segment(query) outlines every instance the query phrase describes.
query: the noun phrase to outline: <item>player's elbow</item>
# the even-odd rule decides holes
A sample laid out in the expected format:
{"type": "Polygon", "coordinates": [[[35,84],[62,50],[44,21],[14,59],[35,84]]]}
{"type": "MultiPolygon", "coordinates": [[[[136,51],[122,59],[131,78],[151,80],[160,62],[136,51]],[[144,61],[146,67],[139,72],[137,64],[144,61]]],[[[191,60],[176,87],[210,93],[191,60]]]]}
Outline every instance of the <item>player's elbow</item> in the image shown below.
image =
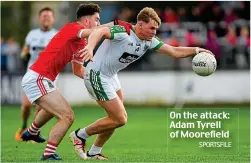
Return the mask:
{"type": "Polygon", "coordinates": [[[78,69],[72,69],[74,75],[78,76],[79,78],[83,78],[83,71],[78,69]]]}
{"type": "Polygon", "coordinates": [[[75,75],[79,77],[79,75],[78,71],[77,71],[73,69],[74,76],[75,75]]]}
{"type": "Polygon", "coordinates": [[[75,70],[73,71],[74,75],[78,76],[79,78],[83,78],[83,73],[82,75],[81,71],[77,70],[75,70]]]}

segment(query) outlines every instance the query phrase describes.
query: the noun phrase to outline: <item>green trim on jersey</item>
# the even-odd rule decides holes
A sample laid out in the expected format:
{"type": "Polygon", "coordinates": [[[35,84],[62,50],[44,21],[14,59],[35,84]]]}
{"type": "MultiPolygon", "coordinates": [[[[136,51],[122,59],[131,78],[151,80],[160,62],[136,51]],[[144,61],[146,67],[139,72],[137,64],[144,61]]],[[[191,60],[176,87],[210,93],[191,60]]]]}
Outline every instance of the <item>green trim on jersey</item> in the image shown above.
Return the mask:
{"type": "Polygon", "coordinates": [[[125,27],[117,25],[114,26],[110,27],[109,27],[111,34],[111,39],[114,39],[114,34],[117,33],[126,33],[126,31],[125,27]]]}
{"type": "Polygon", "coordinates": [[[155,34],[154,39],[155,37],[158,41],[162,42],[155,34]]]}
{"type": "Polygon", "coordinates": [[[102,86],[100,77],[100,73],[99,71],[97,72],[93,70],[90,70],[90,81],[93,89],[96,96],[99,101],[108,101],[109,99],[104,90],[102,86]]]}
{"type": "Polygon", "coordinates": [[[164,46],[164,42],[160,41],[162,42],[158,42],[160,43],[152,49],[154,50],[158,50],[163,44],[164,46]]]}

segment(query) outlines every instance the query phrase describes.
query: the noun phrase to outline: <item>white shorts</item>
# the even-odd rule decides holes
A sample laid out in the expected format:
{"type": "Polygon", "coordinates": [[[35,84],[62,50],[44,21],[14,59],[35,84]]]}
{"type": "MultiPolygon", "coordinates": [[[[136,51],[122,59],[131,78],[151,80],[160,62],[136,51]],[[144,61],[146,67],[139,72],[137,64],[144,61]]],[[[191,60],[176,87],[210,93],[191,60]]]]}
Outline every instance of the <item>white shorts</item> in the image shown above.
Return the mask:
{"type": "Polygon", "coordinates": [[[115,76],[111,77],[109,77],[97,71],[90,69],[89,71],[86,67],[85,74],[84,80],[85,84],[85,85],[91,97],[92,98],[99,101],[108,101],[113,99],[117,97],[117,93],[116,92],[121,89],[121,85],[118,79],[117,73],[115,76]]]}
{"type": "Polygon", "coordinates": [[[34,104],[34,101],[43,96],[44,95],[56,90],[56,86],[54,82],[53,82],[49,79],[45,77],[44,77],[36,72],[32,71],[33,70],[28,70],[26,74],[24,76],[22,80],[22,86],[25,93],[31,103],[34,104]]]}

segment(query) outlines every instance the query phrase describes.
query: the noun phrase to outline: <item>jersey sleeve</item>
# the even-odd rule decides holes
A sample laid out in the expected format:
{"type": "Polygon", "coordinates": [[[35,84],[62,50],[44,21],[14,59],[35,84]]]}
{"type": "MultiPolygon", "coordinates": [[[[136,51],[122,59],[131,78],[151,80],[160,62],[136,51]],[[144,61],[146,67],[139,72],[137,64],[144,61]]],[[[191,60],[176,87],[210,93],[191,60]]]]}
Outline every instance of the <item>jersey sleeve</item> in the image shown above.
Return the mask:
{"type": "Polygon", "coordinates": [[[27,46],[30,46],[32,38],[31,35],[32,37],[32,32],[30,31],[26,37],[25,40],[25,44],[23,45],[27,46]]]}
{"type": "Polygon", "coordinates": [[[155,36],[155,37],[152,38],[152,42],[150,48],[150,49],[154,50],[158,50],[164,43],[165,42],[162,42],[159,38],[155,36]]]}
{"type": "Polygon", "coordinates": [[[109,27],[111,34],[111,39],[114,40],[122,40],[126,38],[127,35],[128,37],[128,34],[125,27],[124,26],[114,25],[116,26],[109,27]]]}
{"type": "Polygon", "coordinates": [[[83,28],[79,25],[73,24],[75,25],[68,25],[68,27],[66,27],[66,30],[68,34],[71,38],[81,38],[81,35],[83,31],[83,28]]]}
{"type": "Polygon", "coordinates": [[[132,28],[132,24],[121,20],[114,20],[114,25],[119,25],[125,27],[126,31],[128,34],[129,36],[130,34],[130,29],[132,28]]]}

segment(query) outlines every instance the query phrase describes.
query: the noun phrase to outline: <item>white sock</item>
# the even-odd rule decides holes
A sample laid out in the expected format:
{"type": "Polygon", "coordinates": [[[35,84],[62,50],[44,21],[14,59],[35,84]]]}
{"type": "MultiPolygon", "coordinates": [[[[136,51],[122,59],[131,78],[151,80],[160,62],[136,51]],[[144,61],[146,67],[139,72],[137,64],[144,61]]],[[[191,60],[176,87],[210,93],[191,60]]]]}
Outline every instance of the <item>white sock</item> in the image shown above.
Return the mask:
{"type": "Polygon", "coordinates": [[[77,134],[78,136],[86,140],[89,136],[86,132],[85,128],[81,129],[80,129],[77,134]]]}
{"type": "Polygon", "coordinates": [[[91,148],[88,153],[90,155],[95,155],[101,153],[102,147],[98,147],[93,144],[91,148]]]}

